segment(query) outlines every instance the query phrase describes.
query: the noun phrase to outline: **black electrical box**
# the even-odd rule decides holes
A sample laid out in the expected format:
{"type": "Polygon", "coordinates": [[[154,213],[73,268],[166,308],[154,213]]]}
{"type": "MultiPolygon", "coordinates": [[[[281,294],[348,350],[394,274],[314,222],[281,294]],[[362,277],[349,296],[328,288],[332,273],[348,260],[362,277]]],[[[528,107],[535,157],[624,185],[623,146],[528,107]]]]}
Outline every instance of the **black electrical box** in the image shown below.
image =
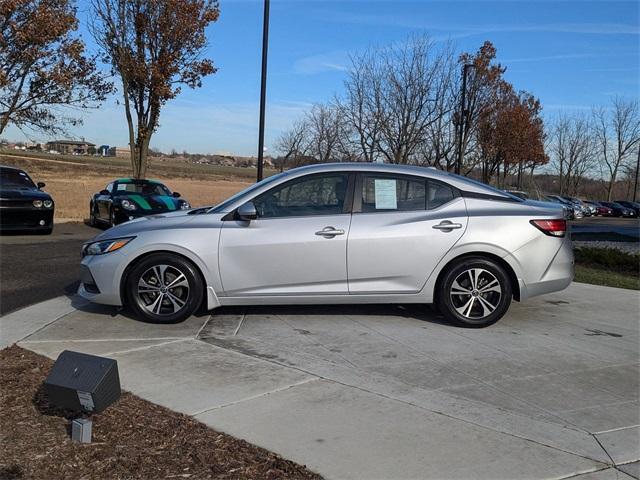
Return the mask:
{"type": "Polygon", "coordinates": [[[82,353],[65,350],[59,356],[43,384],[51,406],[63,409],[87,413],[100,413],[120,397],[121,391],[117,365],[116,360],[82,353]]]}

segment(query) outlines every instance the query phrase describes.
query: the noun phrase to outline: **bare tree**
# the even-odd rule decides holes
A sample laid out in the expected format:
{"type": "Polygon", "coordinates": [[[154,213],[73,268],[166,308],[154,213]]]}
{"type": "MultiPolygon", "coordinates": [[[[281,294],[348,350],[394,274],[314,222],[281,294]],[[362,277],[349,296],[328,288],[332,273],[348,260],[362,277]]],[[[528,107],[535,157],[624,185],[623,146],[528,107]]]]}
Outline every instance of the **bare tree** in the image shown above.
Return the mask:
{"type": "Polygon", "coordinates": [[[550,149],[552,165],[559,176],[559,194],[577,195],[582,181],[595,165],[596,146],[592,136],[592,128],[589,121],[583,116],[570,117],[562,113],[551,130],[550,139],[550,149]]]}
{"type": "Polygon", "coordinates": [[[308,126],[304,120],[298,120],[293,125],[291,129],[282,133],[280,137],[276,140],[275,150],[283,156],[278,161],[281,171],[286,167],[290,168],[299,166],[303,164],[307,155],[309,147],[308,126]]]}
{"type": "Polygon", "coordinates": [[[593,114],[594,120],[594,132],[598,145],[601,162],[601,167],[608,175],[607,200],[611,201],[614,186],[620,170],[632,156],[635,151],[635,147],[640,141],[640,114],[637,100],[630,101],[617,97],[612,100],[612,105],[609,110],[602,108],[594,109],[593,114]]]}
{"type": "Polygon", "coordinates": [[[446,85],[441,73],[447,62],[447,57],[442,51],[438,51],[431,40],[425,36],[411,38],[401,48],[389,47],[379,53],[380,68],[384,75],[381,83],[380,104],[380,119],[381,123],[379,149],[387,162],[404,164],[409,163],[418,150],[419,145],[426,140],[429,125],[437,120],[437,98],[445,92],[446,85]]]}
{"type": "Polygon", "coordinates": [[[104,61],[110,64],[114,73],[121,78],[125,113],[128,126],[132,168],[134,177],[143,178],[146,174],[149,145],[152,135],[158,126],[162,106],[180,93],[182,84],[192,88],[200,87],[203,77],[216,72],[211,60],[201,58],[207,43],[205,28],[219,18],[218,0],[93,0],[95,22],[91,28],[94,38],[102,50],[104,61]]]}
{"type": "Polygon", "coordinates": [[[382,76],[373,51],[369,50],[363,54],[352,56],[348,77],[344,84],[345,88],[344,100],[337,100],[340,114],[354,134],[353,142],[356,146],[363,160],[369,162],[375,161],[379,155],[379,144],[381,133],[382,114],[381,109],[381,86],[382,76]]]}
{"type": "Polygon", "coordinates": [[[324,163],[335,160],[340,160],[340,143],[343,136],[341,129],[343,127],[339,113],[339,110],[332,105],[320,104],[315,104],[306,115],[305,122],[308,128],[308,140],[309,138],[308,152],[320,163],[324,163]]]}
{"type": "Polygon", "coordinates": [[[87,108],[104,99],[113,87],[95,70],[95,59],[85,55],[83,42],[72,35],[78,26],[75,8],[70,0],[17,1],[1,0],[0,5],[0,135],[10,123],[21,129],[37,130],[49,134],[63,132],[66,126],[80,123],[79,119],[65,116],[65,107],[87,108]]]}

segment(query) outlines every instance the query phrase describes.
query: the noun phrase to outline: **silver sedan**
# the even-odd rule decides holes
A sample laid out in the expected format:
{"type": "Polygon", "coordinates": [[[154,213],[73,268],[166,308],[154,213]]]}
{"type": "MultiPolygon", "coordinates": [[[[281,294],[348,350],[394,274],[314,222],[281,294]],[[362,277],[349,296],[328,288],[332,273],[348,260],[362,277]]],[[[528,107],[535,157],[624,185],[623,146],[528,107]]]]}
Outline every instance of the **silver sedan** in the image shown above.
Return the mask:
{"type": "Polygon", "coordinates": [[[350,303],[434,303],[448,320],[461,326],[482,327],[498,321],[507,311],[513,298],[517,301],[566,288],[573,279],[573,256],[561,205],[524,200],[475,181],[435,169],[394,165],[341,163],[303,167],[267,178],[215,206],[140,218],[111,228],[84,245],[79,294],[90,301],[111,305],[126,305],[146,321],[168,323],[181,321],[200,309],[210,310],[222,305],[325,304],[350,303]]]}

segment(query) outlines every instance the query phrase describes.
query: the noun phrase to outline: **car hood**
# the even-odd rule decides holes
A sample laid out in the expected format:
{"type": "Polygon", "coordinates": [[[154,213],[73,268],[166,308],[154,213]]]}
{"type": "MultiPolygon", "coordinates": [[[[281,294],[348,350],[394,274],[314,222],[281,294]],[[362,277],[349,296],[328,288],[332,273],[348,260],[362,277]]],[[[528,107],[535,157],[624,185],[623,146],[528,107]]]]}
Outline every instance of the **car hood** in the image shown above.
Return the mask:
{"type": "Polygon", "coordinates": [[[43,191],[39,190],[35,188],[14,188],[8,187],[6,188],[0,187],[0,198],[7,199],[23,199],[27,200],[36,199],[44,200],[51,199],[51,196],[47,193],[43,191]]]}
{"type": "MultiPolygon", "coordinates": [[[[182,227],[189,223],[196,222],[204,215],[192,215],[189,210],[180,210],[178,211],[139,217],[108,229],[96,236],[91,241],[124,237],[135,236],[147,231],[168,230],[182,227]]],[[[216,215],[217,218],[223,215],[216,215]]]]}

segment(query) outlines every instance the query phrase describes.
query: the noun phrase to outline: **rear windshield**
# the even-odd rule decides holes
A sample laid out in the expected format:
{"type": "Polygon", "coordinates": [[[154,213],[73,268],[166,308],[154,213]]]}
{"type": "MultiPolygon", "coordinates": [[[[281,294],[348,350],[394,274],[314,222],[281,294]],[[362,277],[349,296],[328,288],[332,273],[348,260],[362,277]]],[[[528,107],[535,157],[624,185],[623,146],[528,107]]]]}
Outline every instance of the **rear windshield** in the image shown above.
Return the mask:
{"type": "Polygon", "coordinates": [[[465,176],[464,181],[481,187],[484,189],[487,189],[500,196],[505,196],[511,199],[523,203],[524,199],[505,191],[486,184],[471,178],[465,176]]]}

